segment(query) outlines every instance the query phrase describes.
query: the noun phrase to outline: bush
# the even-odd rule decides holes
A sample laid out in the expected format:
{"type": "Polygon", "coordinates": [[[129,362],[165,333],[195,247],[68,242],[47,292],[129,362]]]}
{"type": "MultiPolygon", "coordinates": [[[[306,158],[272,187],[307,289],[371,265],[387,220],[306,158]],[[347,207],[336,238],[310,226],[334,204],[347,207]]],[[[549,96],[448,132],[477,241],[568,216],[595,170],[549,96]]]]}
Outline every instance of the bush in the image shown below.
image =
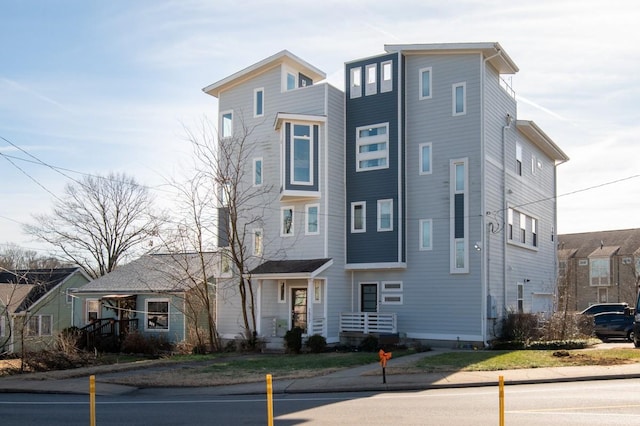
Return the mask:
{"type": "Polygon", "coordinates": [[[172,347],[171,343],[163,336],[145,336],[138,332],[133,332],[128,334],[123,341],[121,347],[121,352],[126,353],[152,355],[157,355],[162,352],[170,351],[172,347]]]}
{"type": "Polygon", "coordinates": [[[302,346],[302,334],[303,330],[299,327],[295,327],[292,329],[287,331],[284,337],[286,348],[288,353],[293,353],[297,354],[300,353],[302,346]]]}
{"type": "Polygon", "coordinates": [[[377,337],[373,335],[367,335],[360,343],[358,347],[359,351],[370,352],[377,352],[379,349],[379,341],[377,337]]]}
{"type": "Polygon", "coordinates": [[[541,334],[538,325],[539,320],[537,315],[529,313],[517,313],[511,312],[503,319],[501,340],[506,341],[523,342],[527,342],[531,340],[538,340],[541,334]]]}
{"type": "Polygon", "coordinates": [[[565,312],[556,312],[544,324],[542,328],[542,340],[552,341],[563,340],[581,340],[586,339],[594,335],[594,324],[592,316],[565,312]]]}
{"type": "Polygon", "coordinates": [[[326,339],[322,336],[318,334],[314,334],[307,339],[306,345],[312,353],[320,353],[325,351],[327,346],[326,339]]]}

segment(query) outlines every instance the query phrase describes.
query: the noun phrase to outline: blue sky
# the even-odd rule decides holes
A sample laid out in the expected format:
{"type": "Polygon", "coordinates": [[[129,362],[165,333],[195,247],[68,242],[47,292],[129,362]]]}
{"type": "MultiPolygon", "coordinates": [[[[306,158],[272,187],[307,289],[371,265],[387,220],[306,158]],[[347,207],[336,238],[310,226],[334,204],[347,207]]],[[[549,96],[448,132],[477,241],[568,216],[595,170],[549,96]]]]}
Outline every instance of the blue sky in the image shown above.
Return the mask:
{"type": "Polygon", "coordinates": [[[634,0],[516,1],[471,0],[467,1],[398,0],[391,2],[360,0],[309,2],[278,0],[78,1],[38,1],[0,0],[0,155],[0,244],[12,242],[32,249],[41,247],[22,233],[20,224],[32,221],[31,214],[49,212],[54,194],[60,195],[70,176],[77,178],[78,173],[105,174],[111,171],[126,172],[150,187],[160,200],[167,197],[164,180],[188,165],[184,126],[193,127],[205,117],[216,120],[216,101],[200,89],[285,48],[326,72],[331,83],[342,88],[343,63],[382,52],[386,43],[499,42],[521,70],[511,79],[519,104],[518,119],[534,120],[572,159],[558,168],[559,233],[640,227],[640,143],[640,45],[637,41],[640,4],[634,0]],[[47,165],[35,164],[34,157],[47,165]]]}

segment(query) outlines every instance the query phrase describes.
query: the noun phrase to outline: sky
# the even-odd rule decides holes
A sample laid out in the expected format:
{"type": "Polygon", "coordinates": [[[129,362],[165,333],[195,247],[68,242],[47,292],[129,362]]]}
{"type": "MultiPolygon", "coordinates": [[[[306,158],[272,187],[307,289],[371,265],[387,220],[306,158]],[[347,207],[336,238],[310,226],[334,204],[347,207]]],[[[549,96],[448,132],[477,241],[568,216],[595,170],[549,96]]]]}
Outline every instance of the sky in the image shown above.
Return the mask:
{"type": "Polygon", "coordinates": [[[640,30],[640,3],[635,0],[522,0],[509,2],[489,0],[396,0],[392,1],[350,0],[311,2],[296,0],[184,0],[168,1],[0,0],[0,244],[14,243],[28,249],[43,250],[47,248],[22,232],[22,224],[33,223],[33,214],[50,213],[55,196],[62,196],[65,185],[85,174],[102,175],[122,171],[148,187],[161,203],[170,198],[165,182],[187,165],[190,149],[185,130],[206,120],[217,121],[217,100],[201,92],[204,87],[280,51],[286,49],[325,72],[330,83],[342,89],[344,62],[384,53],[384,44],[479,42],[498,42],[521,70],[508,78],[518,101],[518,119],[534,120],[571,159],[558,167],[558,234],[640,227],[640,30]]]}

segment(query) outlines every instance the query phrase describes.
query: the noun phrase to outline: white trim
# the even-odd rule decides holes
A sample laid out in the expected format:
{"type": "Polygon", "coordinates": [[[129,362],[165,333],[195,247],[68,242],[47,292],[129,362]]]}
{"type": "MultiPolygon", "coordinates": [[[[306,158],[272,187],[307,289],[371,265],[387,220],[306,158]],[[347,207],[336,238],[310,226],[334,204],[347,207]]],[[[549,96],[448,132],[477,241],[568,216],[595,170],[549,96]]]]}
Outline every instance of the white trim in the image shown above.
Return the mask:
{"type": "Polygon", "coordinates": [[[305,235],[320,235],[320,206],[318,202],[314,204],[309,204],[305,205],[305,235]],[[309,222],[309,210],[314,207],[316,208],[316,231],[310,231],[309,228],[310,223],[309,222]]]}
{"type": "Polygon", "coordinates": [[[365,65],[365,96],[368,96],[377,94],[378,68],[377,63],[374,63],[365,65]],[[373,81],[369,81],[371,76],[373,76],[373,81]],[[373,73],[370,72],[373,70],[373,73]]]}
{"type": "Polygon", "coordinates": [[[229,138],[233,137],[233,121],[234,123],[233,114],[233,110],[226,110],[224,111],[220,111],[219,116],[219,138],[229,138]],[[230,115],[230,126],[228,129],[226,128],[224,118],[226,115],[230,115]],[[227,129],[229,133],[227,135],[226,131],[227,129]]]}
{"type": "Polygon", "coordinates": [[[321,279],[314,279],[313,282],[313,287],[314,291],[313,298],[313,303],[322,303],[322,296],[323,288],[324,288],[323,284],[325,280],[321,279]]]}
{"type": "Polygon", "coordinates": [[[356,98],[360,98],[362,95],[362,66],[353,67],[349,68],[349,95],[351,99],[356,98]]]}
{"type": "Polygon", "coordinates": [[[419,100],[431,99],[433,95],[432,89],[433,85],[432,84],[433,78],[432,67],[420,68],[418,73],[419,85],[419,100]],[[423,73],[429,71],[429,92],[428,96],[423,96],[423,73]]]}
{"type": "Polygon", "coordinates": [[[286,303],[287,299],[286,294],[287,294],[287,290],[286,281],[280,279],[277,283],[277,288],[278,294],[277,299],[278,297],[278,303],[286,303]]]}
{"type": "Polygon", "coordinates": [[[90,324],[89,313],[90,312],[96,312],[96,318],[100,318],[102,307],[102,305],[99,298],[87,298],[86,300],[85,298],[84,315],[84,323],[86,324],[90,324]],[[89,308],[90,302],[97,302],[98,304],[98,310],[96,311],[89,311],[89,308]]]}
{"type": "Polygon", "coordinates": [[[377,201],[377,232],[384,232],[393,231],[394,227],[393,228],[393,223],[394,217],[393,212],[394,206],[393,199],[382,199],[377,201]],[[383,228],[382,225],[382,209],[383,205],[390,205],[389,214],[389,227],[383,228]]]}
{"type": "Polygon", "coordinates": [[[298,87],[298,72],[294,69],[283,64],[282,66],[281,87],[281,92],[285,92],[297,89],[298,87]],[[291,75],[294,77],[294,87],[290,88],[288,86],[288,76],[291,75]]]}
{"type": "Polygon", "coordinates": [[[295,227],[295,211],[293,206],[282,206],[280,209],[280,237],[287,237],[294,236],[295,232],[294,233],[295,227]],[[290,232],[285,234],[284,219],[284,212],[288,210],[292,211],[291,212],[291,217],[290,232]]]}
{"type": "Polygon", "coordinates": [[[383,305],[403,305],[403,294],[399,293],[382,293],[381,295],[381,299],[380,304],[383,305]],[[388,300],[391,299],[395,299],[397,298],[399,300],[388,300]]]}
{"type": "Polygon", "coordinates": [[[389,168],[389,135],[389,122],[384,123],[378,123],[370,125],[360,126],[356,128],[356,142],[355,146],[356,152],[356,172],[369,171],[389,168]],[[368,136],[360,137],[360,131],[367,129],[372,129],[376,128],[385,128],[385,133],[372,136],[368,136]],[[360,148],[364,146],[382,144],[383,142],[387,146],[385,150],[372,151],[361,153],[360,148]],[[361,167],[360,165],[361,161],[374,160],[377,159],[384,159],[386,164],[368,167],[361,167]]]}
{"type": "Polygon", "coordinates": [[[468,158],[463,158],[459,159],[454,159],[450,160],[450,252],[450,273],[453,274],[469,272],[469,199],[468,179],[469,175],[468,164],[468,158]],[[456,238],[455,231],[456,212],[455,209],[455,195],[462,194],[464,202],[463,215],[463,236],[456,238]],[[463,185],[462,189],[457,189],[456,166],[461,164],[464,168],[463,185]],[[459,246],[463,248],[463,260],[464,264],[461,268],[457,266],[457,250],[459,246]]]}
{"type": "Polygon", "coordinates": [[[458,116],[465,115],[467,112],[467,103],[466,82],[459,82],[461,83],[456,83],[452,85],[452,116],[458,116]],[[456,109],[457,103],[457,88],[462,87],[463,95],[463,102],[462,106],[463,110],[459,113],[456,109]]]}
{"type": "Polygon", "coordinates": [[[432,219],[419,219],[419,234],[418,238],[419,242],[419,248],[418,246],[419,251],[431,251],[433,248],[433,223],[432,219]],[[428,246],[423,245],[423,228],[426,223],[429,227],[429,242],[428,246]]]}
{"type": "Polygon", "coordinates": [[[356,202],[351,202],[351,233],[366,233],[366,201],[358,201],[356,202]],[[355,207],[362,206],[362,228],[355,228],[354,224],[355,220],[355,207]]]}
{"type": "Polygon", "coordinates": [[[402,292],[403,290],[403,282],[401,281],[383,281],[381,282],[382,286],[382,291],[383,293],[388,292],[402,292]],[[396,285],[400,285],[396,288],[392,288],[386,287],[390,284],[396,285]]]}
{"type": "Polygon", "coordinates": [[[253,171],[252,186],[257,187],[262,186],[264,181],[264,164],[263,157],[257,157],[253,159],[253,171]],[[256,166],[259,161],[260,165],[260,182],[256,184],[256,180],[257,174],[256,175],[257,168],[256,166]]]}
{"type": "Polygon", "coordinates": [[[265,94],[264,87],[262,87],[254,89],[254,118],[263,117],[265,113],[264,108],[264,98],[265,94]],[[260,105],[262,112],[258,114],[258,93],[261,92],[262,94],[262,98],[260,104],[260,105]]]}
{"type": "Polygon", "coordinates": [[[262,256],[263,252],[264,233],[262,228],[254,228],[252,231],[252,252],[253,256],[262,256]],[[258,239],[256,237],[259,231],[260,237],[259,241],[255,241],[258,239]]]}
{"type": "Polygon", "coordinates": [[[473,342],[483,342],[483,335],[452,334],[428,333],[417,333],[407,332],[406,337],[412,339],[434,340],[438,340],[460,342],[466,341],[473,342]]]}
{"type": "Polygon", "coordinates": [[[433,154],[433,150],[431,141],[427,143],[423,143],[419,145],[419,175],[428,175],[432,174],[433,154]],[[423,148],[428,146],[429,148],[429,170],[424,172],[423,167],[423,148]]]}
{"type": "Polygon", "coordinates": [[[384,93],[389,92],[393,90],[393,60],[389,60],[381,63],[380,70],[381,70],[380,75],[380,93],[384,93]],[[385,66],[389,66],[390,70],[389,75],[389,79],[385,79],[385,66]]]}
{"type": "Polygon", "coordinates": [[[150,332],[170,332],[171,308],[170,298],[150,298],[145,300],[144,305],[145,309],[144,316],[144,330],[150,332]],[[150,310],[149,312],[149,302],[154,303],[167,303],[167,323],[166,328],[149,328],[148,325],[150,310]]]}
{"type": "Polygon", "coordinates": [[[354,263],[345,265],[345,270],[353,270],[351,271],[360,270],[381,270],[402,269],[406,269],[407,267],[406,263],[402,262],[380,262],[378,263],[354,263]]]}
{"type": "Polygon", "coordinates": [[[294,185],[313,186],[314,184],[314,173],[315,169],[314,164],[315,159],[314,156],[314,125],[305,123],[301,123],[291,122],[290,130],[291,132],[289,142],[289,160],[290,184],[294,185]],[[295,143],[296,139],[308,142],[309,158],[309,181],[295,181],[295,143]],[[309,130],[309,136],[295,136],[295,130],[296,126],[303,127],[307,127],[309,130]]]}

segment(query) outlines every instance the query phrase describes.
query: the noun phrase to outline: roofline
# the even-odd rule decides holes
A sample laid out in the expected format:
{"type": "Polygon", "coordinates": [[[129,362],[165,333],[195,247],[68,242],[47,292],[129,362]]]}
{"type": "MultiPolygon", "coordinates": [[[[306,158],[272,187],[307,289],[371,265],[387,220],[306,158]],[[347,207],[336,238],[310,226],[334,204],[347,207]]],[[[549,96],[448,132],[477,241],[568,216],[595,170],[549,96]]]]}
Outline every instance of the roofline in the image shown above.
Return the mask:
{"type": "Polygon", "coordinates": [[[37,305],[43,301],[52,291],[58,288],[64,284],[68,280],[78,272],[86,278],[90,283],[91,279],[81,267],[76,267],[74,271],[72,272],[60,282],[46,292],[37,300],[24,309],[22,312],[31,310],[37,307],[37,305]]]}
{"type": "Polygon", "coordinates": [[[326,115],[305,114],[295,113],[290,113],[278,112],[275,119],[274,124],[274,129],[279,130],[282,125],[283,121],[296,121],[300,122],[321,123],[326,123],[327,119],[326,115]]]}
{"type": "Polygon", "coordinates": [[[271,56],[260,61],[202,89],[206,93],[217,98],[221,92],[242,82],[250,78],[255,75],[282,64],[293,64],[298,66],[305,75],[311,78],[314,82],[326,79],[326,75],[324,72],[285,49],[271,56]]]}
{"type": "Polygon", "coordinates": [[[314,271],[308,272],[282,273],[275,273],[253,274],[251,276],[252,279],[276,279],[280,278],[293,279],[309,279],[314,278],[331,266],[333,265],[333,259],[330,259],[314,271]]]}
{"type": "Polygon", "coordinates": [[[532,121],[524,120],[516,120],[516,127],[521,132],[548,156],[556,161],[556,165],[561,164],[569,160],[569,158],[551,138],[543,132],[541,128],[532,121]]]}
{"type": "Polygon", "coordinates": [[[425,44],[389,44],[385,45],[385,51],[389,53],[396,52],[400,52],[406,55],[417,54],[456,54],[481,52],[486,58],[490,58],[489,62],[502,74],[514,74],[518,72],[519,68],[498,42],[467,42],[465,43],[447,43],[425,44]]]}

